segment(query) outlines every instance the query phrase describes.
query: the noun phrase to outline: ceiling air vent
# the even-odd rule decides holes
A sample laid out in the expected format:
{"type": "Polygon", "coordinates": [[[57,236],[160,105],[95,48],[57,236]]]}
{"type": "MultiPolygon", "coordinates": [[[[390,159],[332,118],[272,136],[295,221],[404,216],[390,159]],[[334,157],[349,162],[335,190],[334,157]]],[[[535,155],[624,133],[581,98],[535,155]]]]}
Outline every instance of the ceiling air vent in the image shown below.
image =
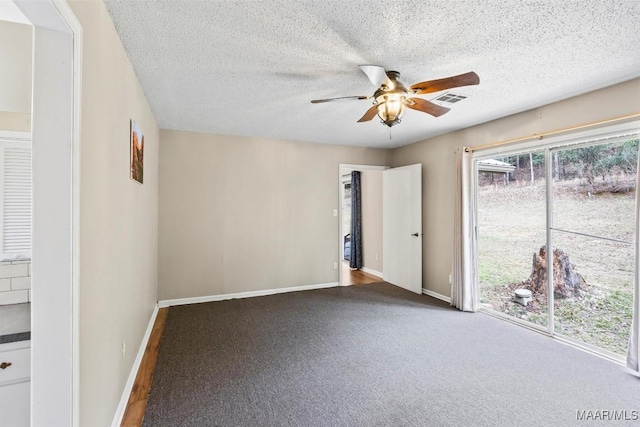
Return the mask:
{"type": "Polygon", "coordinates": [[[456,103],[467,98],[467,96],[455,94],[453,93],[446,93],[434,99],[436,101],[447,103],[452,103],[450,104],[456,103]]]}

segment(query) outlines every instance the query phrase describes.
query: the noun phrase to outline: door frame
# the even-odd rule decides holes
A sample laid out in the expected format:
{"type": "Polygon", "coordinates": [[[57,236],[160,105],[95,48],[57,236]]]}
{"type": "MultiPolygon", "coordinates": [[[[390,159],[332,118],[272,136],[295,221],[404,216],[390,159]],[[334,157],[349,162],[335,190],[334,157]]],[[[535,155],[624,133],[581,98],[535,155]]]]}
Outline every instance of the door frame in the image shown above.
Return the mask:
{"type": "Polygon", "coordinates": [[[343,220],[342,207],[343,197],[343,192],[342,175],[355,171],[372,170],[383,171],[390,168],[389,166],[379,165],[346,164],[345,164],[340,163],[338,169],[338,184],[339,188],[338,195],[338,224],[338,250],[339,258],[337,264],[338,268],[338,280],[339,286],[350,286],[350,284],[343,284],[342,270],[343,254],[343,228],[342,224],[343,220]]]}
{"type": "Polygon", "coordinates": [[[54,421],[58,425],[79,425],[79,244],[80,218],[80,158],[82,79],[82,28],[66,0],[11,0],[33,25],[33,69],[32,130],[33,186],[32,279],[31,388],[30,425],[45,425],[54,421]]]}

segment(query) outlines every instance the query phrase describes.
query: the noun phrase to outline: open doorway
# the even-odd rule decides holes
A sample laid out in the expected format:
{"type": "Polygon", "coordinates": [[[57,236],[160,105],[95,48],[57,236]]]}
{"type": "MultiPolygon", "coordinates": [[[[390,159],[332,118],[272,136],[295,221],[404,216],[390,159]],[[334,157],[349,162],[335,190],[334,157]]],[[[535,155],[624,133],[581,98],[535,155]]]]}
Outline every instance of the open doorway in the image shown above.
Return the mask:
{"type": "Polygon", "coordinates": [[[0,381],[0,424],[19,427],[30,425],[30,372],[29,368],[31,349],[31,213],[32,177],[31,162],[32,54],[33,28],[30,22],[15,8],[4,5],[0,10],[0,107],[0,361],[3,365],[0,381]]]}
{"type": "MultiPolygon", "coordinates": [[[[1,10],[12,9],[32,25],[31,64],[32,86],[30,115],[31,147],[31,219],[32,233],[31,256],[34,262],[29,266],[31,311],[31,347],[26,371],[30,377],[27,401],[14,402],[28,411],[18,413],[16,422],[9,421],[7,425],[49,425],[55,420],[55,425],[78,425],[78,368],[78,284],[79,194],[80,188],[79,163],[82,44],[82,29],[65,0],[14,0],[2,3],[1,10]]],[[[13,405],[14,401],[1,399],[3,403],[13,405]]],[[[7,393],[12,398],[18,395],[7,393]]]]}
{"type": "Polygon", "coordinates": [[[383,272],[382,241],[382,171],[389,168],[385,166],[357,165],[340,165],[339,170],[340,199],[339,220],[339,245],[340,260],[338,264],[340,285],[344,286],[373,283],[382,281],[383,272]],[[360,221],[355,220],[353,213],[354,209],[359,209],[353,203],[359,203],[360,221]],[[360,254],[360,263],[356,264],[351,260],[359,250],[360,254]],[[353,181],[353,171],[359,175],[359,188],[353,181]],[[356,242],[358,232],[361,236],[360,243],[356,242]],[[358,224],[360,230],[353,230],[354,224],[358,224]]]}

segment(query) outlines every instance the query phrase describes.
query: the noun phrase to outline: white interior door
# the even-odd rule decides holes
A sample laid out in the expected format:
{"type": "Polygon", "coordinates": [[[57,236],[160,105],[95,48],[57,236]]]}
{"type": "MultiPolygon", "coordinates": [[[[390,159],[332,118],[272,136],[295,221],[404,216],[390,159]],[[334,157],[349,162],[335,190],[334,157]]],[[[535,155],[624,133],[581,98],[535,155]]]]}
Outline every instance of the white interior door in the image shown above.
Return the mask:
{"type": "Polygon", "coordinates": [[[387,282],[417,293],[422,294],[422,214],[421,163],[397,168],[388,169],[383,172],[383,254],[384,266],[383,279],[387,282]]]}

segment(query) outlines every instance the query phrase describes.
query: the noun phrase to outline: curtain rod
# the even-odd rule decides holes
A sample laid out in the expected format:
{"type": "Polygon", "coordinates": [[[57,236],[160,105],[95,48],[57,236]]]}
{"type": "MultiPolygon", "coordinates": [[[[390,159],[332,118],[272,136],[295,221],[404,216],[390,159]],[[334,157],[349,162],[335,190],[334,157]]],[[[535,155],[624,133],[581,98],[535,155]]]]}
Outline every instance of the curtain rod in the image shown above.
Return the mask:
{"type": "Polygon", "coordinates": [[[467,147],[465,151],[470,152],[479,150],[528,140],[535,139],[541,139],[545,137],[562,133],[596,126],[640,117],[640,112],[627,115],[599,121],[571,127],[563,128],[542,133],[503,141],[495,142],[474,147],[467,147]]]}

